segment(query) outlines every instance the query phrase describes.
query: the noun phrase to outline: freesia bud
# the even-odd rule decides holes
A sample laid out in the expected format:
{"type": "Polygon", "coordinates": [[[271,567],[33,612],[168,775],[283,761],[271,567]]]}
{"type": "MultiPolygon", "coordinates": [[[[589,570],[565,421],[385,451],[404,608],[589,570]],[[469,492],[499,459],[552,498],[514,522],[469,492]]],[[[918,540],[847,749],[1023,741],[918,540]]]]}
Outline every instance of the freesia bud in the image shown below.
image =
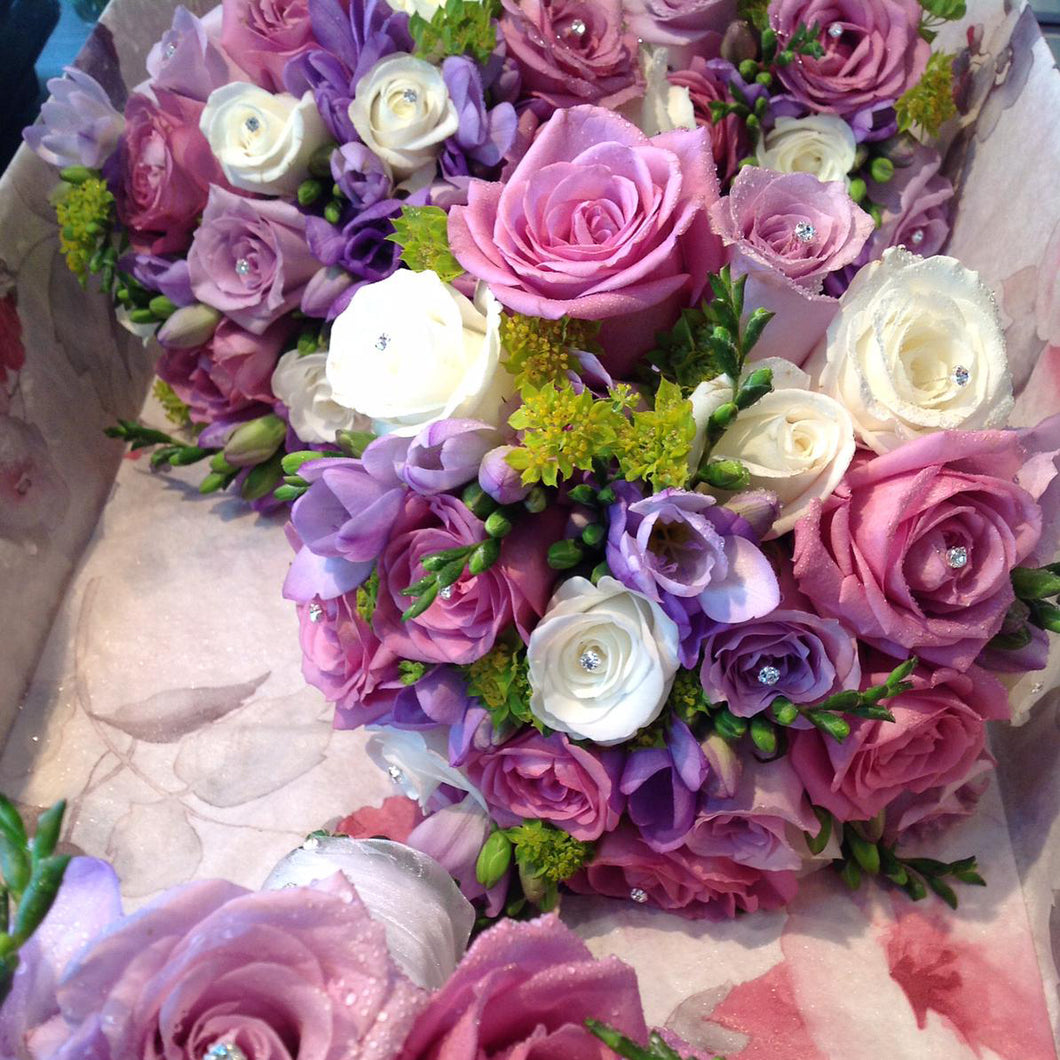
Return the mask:
{"type": "Polygon", "coordinates": [[[197,303],[190,306],[178,309],[168,317],[158,332],[158,340],[164,347],[181,349],[192,348],[205,344],[213,335],[222,317],[219,311],[207,305],[197,303]]]}
{"type": "Polygon", "coordinates": [[[241,467],[250,467],[264,462],[276,452],[286,435],[287,427],[283,420],[274,415],[270,414],[240,425],[229,437],[224,447],[224,457],[230,464],[241,467]]]}
{"type": "Polygon", "coordinates": [[[479,468],[478,479],[480,487],[499,504],[511,504],[521,501],[529,495],[531,487],[522,484],[520,473],[507,462],[507,455],[514,451],[514,447],[506,445],[494,448],[486,453],[479,468]]]}

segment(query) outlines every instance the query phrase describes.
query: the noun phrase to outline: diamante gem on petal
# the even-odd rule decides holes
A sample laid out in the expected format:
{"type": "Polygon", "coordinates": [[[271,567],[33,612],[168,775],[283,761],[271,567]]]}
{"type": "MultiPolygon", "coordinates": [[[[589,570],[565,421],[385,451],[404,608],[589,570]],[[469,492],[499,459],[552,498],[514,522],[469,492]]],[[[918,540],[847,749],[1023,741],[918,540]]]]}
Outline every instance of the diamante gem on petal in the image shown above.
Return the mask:
{"type": "Polygon", "coordinates": [[[954,382],[957,386],[962,387],[966,385],[970,379],[970,370],[959,364],[953,369],[952,376],[954,382]]]}
{"type": "Polygon", "coordinates": [[[795,225],[794,232],[797,239],[805,244],[813,241],[816,235],[816,229],[811,223],[804,221],[800,221],[795,225]]]}
{"type": "Polygon", "coordinates": [[[251,267],[249,261],[245,258],[240,257],[235,264],[235,272],[240,276],[245,276],[250,273],[251,267]]]}
{"type": "Polygon", "coordinates": [[[781,674],[779,669],[775,666],[767,664],[761,667],[757,674],[757,678],[760,683],[766,685],[771,686],[775,684],[779,681],[781,674]]]}
{"type": "Polygon", "coordinates": [[[592,673],[600,669],[602,662],[601,656],[594,649],[588,649],[581,654],[578,661],[580,666],[586,671],[592,673]]]}
{"type": "Polygon", "coordinates": [[[968,550],[963,546],[953,546],[948,549],[946,555],[947,564],[954,569],[961,569],[968,563],[968,550]]]}
{"type": "Polygon", "coordinates": [[[631,900],[639,904],[645,904],[648,900],[648,894],[641,888],[635,887],[630,890],[630,896],[631,900]]]}

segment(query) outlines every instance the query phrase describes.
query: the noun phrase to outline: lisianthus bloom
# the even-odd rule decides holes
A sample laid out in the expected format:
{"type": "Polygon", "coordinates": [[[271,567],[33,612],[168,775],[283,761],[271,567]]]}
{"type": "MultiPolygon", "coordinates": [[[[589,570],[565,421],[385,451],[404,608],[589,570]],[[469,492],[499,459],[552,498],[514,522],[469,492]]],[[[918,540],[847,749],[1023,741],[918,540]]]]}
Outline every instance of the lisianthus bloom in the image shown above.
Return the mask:
{"type": "Polygon", "coordinates": [[[702,857],[683,847],[663,853],[650,848],[631,826],[625,825],[603,837],[598,846],[593,861],[567,883],[575,892],[598,894],[657,907],[687,918],[717,920],[732,918],[736,913],[779,908],[791,901],[797,890],[796,874],[791,871],[766,871],[741,864],[730,857],[702,857]]]}
{"type": "Polygon", "coordinates": [[[1025,459],[1014,431],[952,432],[930,434],[881,457],[859,461],[825,504],[815,503],[795,528],[794,573],[800,587],[821,615],[837,618],[863,640],[900,659],[913,654],[937,664],[965,669],[999,628],[1014,597],[1009,573],[1033,551],[1041,532],[1042,511],[1028,493],[1013,482],[1025,459]]]}
{"type": "MultiPolygon", "coordinates": [[[[962,673],[945,668],[913,673],[913,689],[886,702],[895,722],[855,719],[850,736],[841,743],[813,730],[795,734],[789,758],[814,805],[825,807],[841,820],[870,820],[904,793],[915,794],[964,782],[985,748],[985,721],[1007,719],[1010,710],[1006,691],[997,679],[974,666],[962,673]]],[[[876,657],[866,669],[866,682],[881,683],[886,679],[888,660],[876,657]]]]}

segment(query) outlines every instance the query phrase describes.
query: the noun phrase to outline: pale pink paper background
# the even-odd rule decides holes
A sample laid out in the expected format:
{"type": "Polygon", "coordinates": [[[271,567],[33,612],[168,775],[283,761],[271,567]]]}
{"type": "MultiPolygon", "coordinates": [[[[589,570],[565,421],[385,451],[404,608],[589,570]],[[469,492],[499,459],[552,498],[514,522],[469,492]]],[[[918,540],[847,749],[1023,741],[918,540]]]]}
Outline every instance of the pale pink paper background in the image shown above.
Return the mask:
{"type": "MultiPolygon", "coordinates": [[[[278,593],[289,555],[277,522],[255,516],[234,500],[197,495],[197,469],[158,477],[99,433],[109,419],[137,411],[148,383],[153,354],[117,330],[102,299],[82,295],[58,258],[46,194],[53,175],[24,151],[0,185],[0,276],[17,287],[28,352],[27,364],[1,414],[35,427],[43,528],[28,539],[0,530],[0,725],[15,717],[0,763],[0,787],[30,810],[68,796],[67,846],[116,861],[130,908],[184,879],[218,875],[252,886],[309,830],[389,793],[389,783],[363,754],[363,734],[331,731],[329,707],[301,679],[295,617],[278,593]]],[[[978,814],[931,852],[949,858],[978,852],[990,888],[963,891],[960,913],[870,890],[850,897],[827,872],[808,881],[791,910],[718,925],[689,922],[619,902],[570,899],[564,913],[598,954],[617,952],[638,969],[650,1020],[675,1025],[690,1041],[743,1060],[782,1057],[803,1060],[1043,1060],[1053,1057],[1059,998],[1053,948],[1054,893],[1060,878],[1060,697],[1050,692],[1025,726],[996,734],[1003,785],[991,787],[978,814]]],[[[1056,376],[1060,368],[1060,189],[1060,80],[1028,14],[980,3],[970,15],[985,23],[989,60],[976,72],[975,110],[956,137],[950,159],[963,194],[951,246],[996,290],[1006,322],[1023,423],[1060,409],[1056,376]]],[[[140,80],[145,50],[168,23],[174,0],[118,0],[106,17],[126,82],[140,80]]],[[[1055,668],[1019,682],[1021,708],[1060,683],[1055,668]]],[[[91,66],[108,53],[106,27],[95,40],[91,66]]]]}

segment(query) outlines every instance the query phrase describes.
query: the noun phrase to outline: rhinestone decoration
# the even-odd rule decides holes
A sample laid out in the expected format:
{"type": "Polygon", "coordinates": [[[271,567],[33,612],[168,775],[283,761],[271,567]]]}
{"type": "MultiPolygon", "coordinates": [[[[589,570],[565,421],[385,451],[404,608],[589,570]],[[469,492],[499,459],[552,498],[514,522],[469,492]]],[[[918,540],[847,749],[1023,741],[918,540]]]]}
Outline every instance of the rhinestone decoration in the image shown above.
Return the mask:
{"type": "Polygon", "coordinates": [[[385,351],[391,341],[391,337],[385,333],[381,333],[376,340],[374,345],[377,350],[381,352],[385,351]]]}
{"type": "Polygon", "coordinates": [[[954,546],[947,549],[946,556],[946,561],[949,567],[956,570],[964,567],[968,561],[968,550],[963,546],[954,546]]]}
{"type": "Polygon", "coordinates": [[[570,33],[580,38],[587,32],[587,26],[585,21],[580,18],[576,18],[569,24],[569,33],[570,33]]]}
{"type": "Polygon", "coordinates": [[[163,52],[165,59],[171,59],[175,54],[177,50],[177,44],[171,41],[165,45],[163,52]]]}
{"type": "Polygon", "coordinates": [[[393,782],[398,783],[404,779],[404,773],[397,765],[391,765],[387,767],[386,771],[393,782]]]}
{"type": "Polygon", "coordinates": [[[917,228],[910,234],[910,242],[915,246],[919,246],[925,240],[925,234],[922,228],[917,228]]]}
{"type": "Polygon", "coordinates": [[[245,258],[241,257],[236,262],[234,267],[236,274],[242,277],[247,275],[252,270],[249,261],[245,258]]]}
{"type": "Polygon", "coordinates": [[[806,243],[813,241],[816,235],[816,229],[811,223],[804,221],[800,221],[795,225],[794,234],[799,241],[806,243]]]}
{"type": "Polygon", "coordinates": [[[592,649],[588,649],[580,655],[578,663],[586,672],[593,673],[600,669],[602,665],[602,659],[598,652],[592,649]]]}
{"type": "Polygon", "coordinates": [[[418,94],[413,88],[406,88],[402,93],[402,97],[404,101],[410,104],[415,103],[418,99],[418,94]]]}
{"type": "Polygon", "coordinates": [[[835,22],[828,27],[828,36],[833,39],[837,39],[841,37],[844,31],[842,24],[835,22]]]}
{"type": "Polygon", "coordinates": [[[631,900],[639,904],[645,904],[648,900],[648,894],[641,888],[635,887],[630,890],[630,896],[631,900]]]}
{"type": "Polygon", "coordinates": [[[761,684],[769,686],[775,685],[779,681],[781,674],[779,669],[775,666],[768,664],[761,667],[757,675],[757,679],[761,684]]]}
{"type": "Polygon", "coordinates": [[[957,365],[952,372],[952,377],[953,381],[957,386],[962,387],[966,385],[970,379],[970,372],[965,366],[957,365]]]}
{"type": "Polygon", "coordinates": [[[259,129],[261,124],[259,119],[254,116],[249,116],[244,123],[247,130],[252,133],[257,132],[259,129]]]}
{"type": "Polygon", "coordinates": [[[308,609],[308,616],[311,623],[318,623],[324,612],[324,610],[320,604],[312,603],[308,609]]]}
{"type": "Polygon", "coordinates": [[[439,596],[444,600],[450,600],[454,593],[454,585],[449,585],[440,589],[439,596]]]}
{"type": "Polygon", "coordinates": [[[203,1060],[247,1060],[246,1053],[236,1045],[229,1043],[218,1043],[214,1045],[203,1054],[203,1060]]]}

